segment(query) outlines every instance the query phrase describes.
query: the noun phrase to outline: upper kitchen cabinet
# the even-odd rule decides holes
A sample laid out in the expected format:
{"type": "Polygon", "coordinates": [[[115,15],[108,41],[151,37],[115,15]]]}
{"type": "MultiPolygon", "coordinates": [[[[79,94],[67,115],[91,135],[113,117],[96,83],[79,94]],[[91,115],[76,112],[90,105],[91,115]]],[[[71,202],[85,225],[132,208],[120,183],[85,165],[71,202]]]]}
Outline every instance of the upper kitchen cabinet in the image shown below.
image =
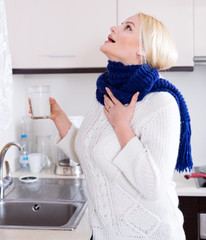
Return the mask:
{"type": "Polygon", "coordinates": [[[205,27],[206,17],[206,1],[204,0],[194,0],[194,55],[197,56],[201,56],[206,58],[206,31],[205,27]]]}
{"type": "Polygon", "coordinates": [[[7,18],[9,42],[12,59],[12,65],[13,69],[48,69],[59,69],[94,68],[105,67],[107,63],[107,59],[99,49],[106,39],[110,31],[110,26],[117,24],[116,7],[116,0],[86,0],[21,0],[6,0],[7,18]]]}
{"type": "Polygon", "coordinates": [[[176,64],[178,70],[193,70],[194,63],[193,60],[193,0],[172,0],[154,0],[156,1],[147,0],[141,1],[143,0],[118,0],[118,25],[127,18],[139,12],[143,12],[152,16],[163,22],[175,41],[178,52],[178,60],[176,64]]]}

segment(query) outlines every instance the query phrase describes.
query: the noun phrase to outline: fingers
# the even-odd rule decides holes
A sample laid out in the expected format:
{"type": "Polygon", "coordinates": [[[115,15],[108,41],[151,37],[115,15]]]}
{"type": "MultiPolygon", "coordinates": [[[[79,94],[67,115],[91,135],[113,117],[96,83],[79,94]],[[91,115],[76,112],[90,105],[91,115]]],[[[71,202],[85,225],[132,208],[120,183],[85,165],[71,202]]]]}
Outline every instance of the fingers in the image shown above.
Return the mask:
{"type": "Polygon", "coordinates": [[[138,99],[139,93],[140,92],[138,92],[134,94],[131,100],[129,105],[132,107],[135,107],[135,105],[138,99]]]}
{"type": "MultiPolygon", "coordinates": [[[[109,97],[106,95],[104,95],[104,103],[107,113],[111,107],[112,108],[114,105],[118,104],[122,104],[121,103],[117,98],[115,98],[110,89],[106,87],[107,88],[105,88],[109,96],[109,97]]],[[[137,101],[138,100],[139,92],[138,92],[134,94],[130,102],[129,106],[134,108],[137,101]]]]}
{"type": "Polygon", "coordinates": [[[60,106],[59,105],[56,101],[55,99],[50,97],[49,100],[51,107],[51,113],[56,114],[60,112],[61,110],[60,106]]]}
{"type": "Polygon", "coordinates": [[[105,111],[106,109],[107,113],[112,106],[110,105],[113,104],[114,105],[110,99],[106,96],[104,96],[104,109],[105,111]],[[108,101],[108,99],[109,99],[109,100],[108,101]]]}
{"type": "Polygon", "coordinates": [[[108,118],[108,116],[109,112],[105,106],[104,108],[104,112],[108,118]]]}
{"type": "Polygon", "coordinates": [[[52,104],[56,103],[56,100],[54,98],[50,97],[49,100],[50,103],[52,104]]]}
{"type": "Polygon", "coordinates": [[[107,95],[104,95],[104,104],[107,110],[110,110],[108,109],[114,106],[114,104],[111,100],[107,95]]]}
{"type": "Polygon", "coordinates": [[[59,106],[56,101],[55,99],[50,97],[49,100],[49,101],[51,105],[52,110],[53,109],[57,109],[59,106]]]}
{"type": "Polygon", "coordinates": [[[106,87],[105,89],[111,99],[114,104],[118,104],[121,102],[116,98],[115,98],[110,89],[106,87]]]}
{"type": "Polygon", "coordinates": [[[139,92],[135,93],[132,97],[131,102],[130,100],[130,105],[135,105],[137,101],[139,94],[139,92]]]}

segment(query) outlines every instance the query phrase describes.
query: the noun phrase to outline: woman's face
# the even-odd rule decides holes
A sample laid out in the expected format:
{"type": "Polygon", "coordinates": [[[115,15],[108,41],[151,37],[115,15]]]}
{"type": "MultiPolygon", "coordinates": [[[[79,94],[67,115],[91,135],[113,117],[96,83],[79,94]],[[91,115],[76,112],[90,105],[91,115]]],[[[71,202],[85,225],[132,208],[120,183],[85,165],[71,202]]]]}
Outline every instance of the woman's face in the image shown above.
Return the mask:
{"type": "Polygon", "coordinates": [[[108,36],[108,40],[101,46],[100,50],[107,56],[109,60],[117,62],[121,62],[125,65],[140,64],[139,47],[140,22],[140,18],[139,15],[135,15],[125,20],[121,25],[112,27],[110,28],[111,32],[112,33],[108,36]]]}

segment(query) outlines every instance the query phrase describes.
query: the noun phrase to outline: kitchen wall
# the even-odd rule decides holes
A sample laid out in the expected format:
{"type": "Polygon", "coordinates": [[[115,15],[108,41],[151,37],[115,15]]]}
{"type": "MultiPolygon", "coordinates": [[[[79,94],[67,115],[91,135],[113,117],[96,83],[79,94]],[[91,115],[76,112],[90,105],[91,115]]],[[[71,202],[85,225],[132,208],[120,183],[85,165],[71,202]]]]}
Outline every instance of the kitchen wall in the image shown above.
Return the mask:
{"type": "MultiPolygon", "coordinates": [[[[12,140],[19,140],[20,136],[20,125],[22,116],[28,116],[28,105],[27,101],[28,93],[28,87],[32,85],[37,85],[42,84],[47,85],[51,85],[52,89],[52,96],[55,97],[58,102],[68,115],[72,116],[79,115],[85,115],[89,107],[92,96],[95,92],[96,85],[96,80],[99,74],[53,74],[49,75],[13,75],[13,85],[14,93],[13,100],[14,114],[13,123],[8,130],[1,132],[0,147],[12,140]]],[[[205,105],[206,101],[206,96],[205,92],[206,86],[206,66],[195,66],[194,72],[173,72],[163,73],[161,75],[176,85],[183,94],[187,102],[191,117],[192,131],[192,151],[194,163],[196,165],[202,165],[206,164],[205,152],[206,136],[206,129],[205,125],[206,113],[206,109],[205,105]]],[[[35,130],[43,133],[44,134],[52,133],[53,137],[56,134],[56,130],[52,121],[50,120],[32,120],[28,119],[30,125],[31,123],[35,130]]],[[[12,169],[18,168],[18,166],[16,159],[18,152],[13,146],[7,153],[6,158],[9,159],[12,169]]],[[[57,157],[55,147],[53,147],[54,162],[57,157]]]]}
{"type": "MultiPolygon", "coordinates": [[[[64,111],[70,116],[82,115],[83,116],[85,115],[90,104],[92,97],[95,93],[96,80],[99,74],[51,74],[47,75],[13,75],[13,107],[14,111],[13,116],[13,122],[9,129],[2,132],[1,131],[0,146],[1,149],[7,142],[15,140],[16,141],[20,141],[21,129],[21,122],[22,116],[27,116],[27,127],[30,132],[29,126],[35,130],[35,134],[44,135],[51,134],[55,136],[57,132],[55,126],[51,120],[30,120],[28,112],[28,87],[34,85],[51,85],[51,94],[58,102],[64,111]]],[[[9,160],[12,170],[13,170],[19,167],[18,162],[16,159],[18,155],[18,151],[15,147],[11,147],[6,155],[6,159],[9,160]]],[[[53,161],[57,161],[57,150],[54,144],[52,147],[53,161]]],[[[54,143],[54,136],[51,142],[54,143]]]]}
{"type": "Polygon", "coordinates": [[[181,91],[187,103],[191,118],[192,136],[191,140],[192,148],[192,153],[194,165],[206,165],[205,148],[206,150],[206,128],[205,124],[206,114],[206,109],[205,105],[206,101],[206,96],[205,92],[206,88],[206,66],[195,66],[194,71],[192,72],[173,72],[164,74],[164,76],[174,84],[175,84],[177,88],[181,91]]]}

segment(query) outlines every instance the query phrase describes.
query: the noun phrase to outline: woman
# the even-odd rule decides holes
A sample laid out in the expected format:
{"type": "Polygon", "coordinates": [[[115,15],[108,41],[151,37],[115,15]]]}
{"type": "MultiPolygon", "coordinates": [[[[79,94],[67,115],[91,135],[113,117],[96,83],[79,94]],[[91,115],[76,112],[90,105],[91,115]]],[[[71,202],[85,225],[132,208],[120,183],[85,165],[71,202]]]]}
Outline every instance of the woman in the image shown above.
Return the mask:
{"type": "Polygon", "coordinates": [[[159,78],[158,70],[167,69],[173,65],[177,56],[175,47],[168,33],[162,23],[153,18],[142,13],[140,13],[129,18],[119,26],[112,27],[107,41],[101,46],[101,50],[109,59],[107,71],[98,78],[96,96],[91,107],[82,124],[80,129],[76,129],[54,99],[50,98],[51,108],[51,118],[54,122],[59,132],[58,146],[72,159],[81,162],[87,183],[88,205],[94,240],[126,240],[131,239],[174,240],[181,240],[185,239],[183,228],[183,217],[178,208],[178,199],[172,179],[175,167],[179,171],[190,170],[192,166],[190,150],[190,121],[185,102],[178,90],[164,79],[159,78]]]}

